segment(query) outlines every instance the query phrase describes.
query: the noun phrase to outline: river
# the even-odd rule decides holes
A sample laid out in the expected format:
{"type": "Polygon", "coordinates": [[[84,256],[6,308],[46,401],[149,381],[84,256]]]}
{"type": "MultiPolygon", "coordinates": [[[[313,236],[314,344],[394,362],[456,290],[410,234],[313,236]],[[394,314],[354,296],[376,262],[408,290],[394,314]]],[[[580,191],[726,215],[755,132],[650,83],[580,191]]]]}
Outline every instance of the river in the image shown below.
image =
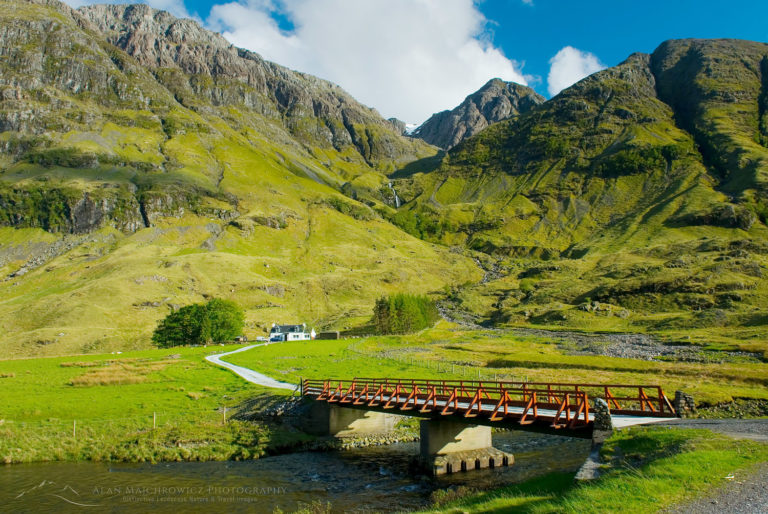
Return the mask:
{"type": "Polygon", "coordinates": [[[333,512],[383,512],[415,510],[429,506],[431,493],[436,490],[462,485],[480,489],[487,489],[524,480],[554,471],[576,471],[589,453],[590,442],[586,440],[511,431],[494,434],[494,446],[515,454],[515,463],[512,467],[474,471],[433,478],[409,471],[409,464],[418,451],[418,442],[404,443],[342,451],[294,453],[267,457],[248,462],[180,462],[153,464],[101,463],[94,462],[21,464],[0,466],[0,512],[148,512],[158,513],[199,512],[258,512],[271,513],[277,509],[290,512],[314,501],[330,504],[333,512]]]}

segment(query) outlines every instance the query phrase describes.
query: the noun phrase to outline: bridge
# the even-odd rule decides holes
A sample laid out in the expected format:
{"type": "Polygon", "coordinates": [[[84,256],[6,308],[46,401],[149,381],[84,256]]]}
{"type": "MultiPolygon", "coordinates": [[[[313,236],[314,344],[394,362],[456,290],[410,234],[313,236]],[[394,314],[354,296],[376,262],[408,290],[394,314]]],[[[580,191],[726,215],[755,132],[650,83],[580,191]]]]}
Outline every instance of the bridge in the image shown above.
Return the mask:
{"type": "Polygon", "coordinates": [[[463,470],[510,465],[514,462],[514,456],[491,447],[491,427],[533,431],[587,438],[602,438],[614,428],[665,420],[677,416],[677,412],[659,385],[621,385],[495,381],[435,380],[383,378],[354,378],[348,379],[301,380],[301,395],[315,400],[306,427],[313,433],[342,437],[386,432],[392,429],[399,416],[421,417],[421,462],[436,475],[463,470]]]}

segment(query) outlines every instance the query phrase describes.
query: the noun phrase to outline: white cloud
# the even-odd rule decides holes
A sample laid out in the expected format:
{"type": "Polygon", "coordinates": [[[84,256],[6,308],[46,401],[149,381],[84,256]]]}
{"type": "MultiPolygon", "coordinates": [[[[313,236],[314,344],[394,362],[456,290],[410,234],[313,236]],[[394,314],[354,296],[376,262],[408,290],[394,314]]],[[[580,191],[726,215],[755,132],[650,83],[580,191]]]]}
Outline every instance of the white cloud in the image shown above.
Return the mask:
{"type": "Polygon", "coordinates": [[[605,68],[605,67],[593,53],[585,52],[569,46],[563,48],[549,61],[551,65],[548,77],[548,92],[553,96],[557,94],[564,89],[577,82],[583,78],[605,68]]]}
{"type": "Polygon", "coordinates": [[[84,5],[109,3],[114,4],[126,4],[145,3],[154,8],[167,11],[177,17],[187,18],[191,17],[186,8],[183,0],[62,0],[73,8],[80,7],[84,5]]]}
{"type": "Polygon", "coordinates": [[[207,21],[208,27],[219,31],[235,45],[250,49],[277,63],[330,80],[340,85],[358,100],[377,109],[386,117],[397,117],[409,122],[421,122],[435,112],[452,108],[490,79],[495,77],[526,84],[518,63],[509,59],[488,41],[486,30],[487,21],[471,0],[242,0],[214,6],[207,21]],[[275,20],[276,16],[288,20],[294,27],[289,31],[281,30],[275,20]]]}

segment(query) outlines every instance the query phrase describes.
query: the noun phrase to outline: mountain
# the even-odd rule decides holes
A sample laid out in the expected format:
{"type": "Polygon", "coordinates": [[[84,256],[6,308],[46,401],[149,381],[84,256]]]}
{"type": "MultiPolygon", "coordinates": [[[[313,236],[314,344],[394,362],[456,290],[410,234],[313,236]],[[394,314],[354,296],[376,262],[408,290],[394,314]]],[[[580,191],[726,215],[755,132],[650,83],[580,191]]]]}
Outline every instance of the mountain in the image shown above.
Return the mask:
{"type": "Polygon", "coordinates": [[[768,319],[768,228],[768,117],[768,44],[731,40],[681,40],[665,42],[651,54],[634,54],[618,66],[594,74],[516,118],[496,123],[453,148],[433,170],[403,177],[394,183],[404,203],[396,218],[401,227],[428,240],[469,247],[497,258],[496,279],[457,294],[457,298],[483,319],[494,322],[550,324],[593,329],[647,330],[709,342],[741,340],[744,347],[763,333],[768,319]]]}
{"type": "Polygon", "coordinates": [[[430,292],[479,276],[472,259],[413,237],[388,222],[395,203],[387,174],[409,162],[435,155],[438,149],[402,135],[400,123],[387,121],[331,83],[271,63],[188,21],[142,5],[92,6],[74,10],[56,0],[8,0],[0,13],[0,350],[2,356],[104,351],[148,346],[154,324],[173,308],[213,297],[231,298],[246,309],[249,335],[257,334],[272,322],[307,322],[319,329],[353,327],[367,322],[376,297],[395,291],[430,292]]]}
{"type": "Polygon", "coordinates": [[[367,324],[377,297],[403,291],[445,297],[441,311],[487,324],[653,333],[665,339],[697,342],[720,348],[761,349],[768,318],[768,44],[730,40],[669,40],[651,54],[632,54],[624,63],[590,76],[543,103],[522,88],[491,81],[458,117],[473,121],[463,131],[488,121],[513,113],[443,152],[421,140],[403,136],[402,122],[384,119],[331,83],[271,63],[186,20],[143,6],[90,6],[74,10],[55,0],[6,0],[0,13],[0,356],[101,352],[146,347],[156,322],[176,307],[214,297],[233,299],[246,310],[247,335],[257,335],[272,323],[310,322],[317,329],[350,329],[367,324]],[[514,102],[502,91],[517,91],[514,102]]]}
{"type": "Polygon", "coordinates": [[[425,146],[401,137],[405,127],[397,120],[385,120],[374,110],[362,105],[336,85],[312,76],[293,71],[262,59],[258,54],[234,47],[221,36],[204,29],[190,19],[177,19],[164,11],[156,11],[144,5],[94,5],[81,8],[79,12],[113,45],[125,52],[142,66],[151,70],[156,79],[172,92],[179,103],[192,109],[228,106],[244,107],[268,117],[279,117],[291,134],[306,144],[342,152],[349,150],[359,153],[367,165],[386,171],[431,151],[425,146]]]}
{"type": "Polygon", "coordinates": [[[545,98],[538,94],[531,88],[511,82],[506,82],[499,79],[492,79],[476,92],[470,95],[457,107],[452,110],[443,111],[432,116],[414,131],[413,136],[444,149],[450,149],[462,141],[478,133],[490,125],[527,112],[535,106],[544,102],[545,98]]]}

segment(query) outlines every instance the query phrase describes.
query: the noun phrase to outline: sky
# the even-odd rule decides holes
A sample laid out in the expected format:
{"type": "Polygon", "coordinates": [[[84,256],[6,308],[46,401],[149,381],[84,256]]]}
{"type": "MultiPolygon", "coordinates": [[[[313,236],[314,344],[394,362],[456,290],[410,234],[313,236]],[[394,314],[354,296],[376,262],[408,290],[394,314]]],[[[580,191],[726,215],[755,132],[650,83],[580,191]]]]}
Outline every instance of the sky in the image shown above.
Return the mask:
{"type": "MultiPolygon", "coordinates": [[[[417,125],[436,112],[453,108],[493,77],[528,85],[548,98],[598,70],[618,64],[635,52],[651,52],[664,40],[678,38],[736,38],[768,42],[768,0],[550,0],[143,0],[154,7],[197,20],[204,26],[221,34],[237,46],[248,48],[279,64],[335,82],[361,102],[377,109],[385,118],[393,117],[417,125]]],[[[64,0],[74,7],[106,0],[64,0]]]]}

